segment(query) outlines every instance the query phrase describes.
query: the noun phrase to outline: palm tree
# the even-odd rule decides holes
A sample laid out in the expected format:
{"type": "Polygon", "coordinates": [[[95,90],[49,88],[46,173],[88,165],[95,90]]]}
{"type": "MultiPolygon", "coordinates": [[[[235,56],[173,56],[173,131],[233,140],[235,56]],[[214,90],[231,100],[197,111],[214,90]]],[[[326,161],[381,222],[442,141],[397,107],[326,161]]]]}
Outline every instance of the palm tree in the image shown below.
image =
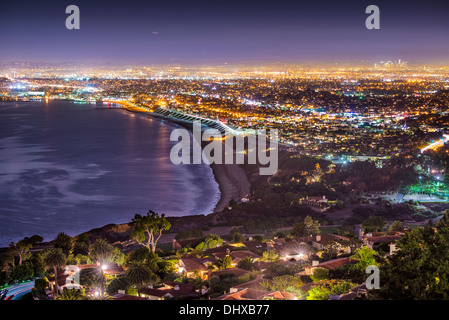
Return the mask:
{"type": "Polygon", "coordinates": [[[351,256],[351,258],[358,261],[358,263],[353,266],[353,268],[364,272],[364,271],[368,266],[373,265],[377,265],[375,258],[378,254],[375,250],[371,249],[368,249],[367,247],[363,247],[361,248],[356,250],[354,255],[351,256]]]}
{"type": "Polygon", "coordinates": [[[58,249],[53,249],[47,252],[44,257],[43,262],[47,269],[53,268],[54,273],[55,277],[55,289],[57,286],[57,269],[61,267],[65,266],[66,257],[63,253],[61,248],[56,248],[58,249]]]}
{"type": "Polygon", "coordinates": [[[102,294],[104,294],[104,282],[105,282],[103,266],[107,263],[112,261],[113,260],[114,252],[114,247],[107,242],[106,240],[102,239],[97,239],[93,245],[91,255],[100,263],[99,268],[103,277],[102,278],[102,294]]]}
{"type": "Polygon", "coordinates": [[[261,260],[264,261],[273,262],[279,259],[279,255],[273,250],[263,251],[263,255],[261,260]]]}
{"type": "Polygon", "coordinates": [[[68,255],[72,248],[73,242],[73,238],[63,232],[59,232],[57,235],[57,236],[53,241],[54,248],[60,248],[63,250],[64,254],[68,255]]]}
{"type": "Polygon", "coordinates": [[[72,288],[74,289],[64,289],[62,294],[57,296],[55,299],[58,300],[82,300],[84,297],[84,295],[82,291],[78,289],[72,288]]]}
{"type": "Polygon", "coordinates": [[[238,263],[237,267],[242,269],[250,271],[254,271],[256,268],[252,258],[248,256],[247,256],[238,262],[238,263]]]}
{"type": "Polygon", "coordinates": [[[114,247],[107,242],[106,240],[102,239],[97,239],[93,245],[92,248],[91,255],[102,265],[106,263],[111,262],[114,254],[114,247]]]}
{"type": "Polygon", "coordinates": [[[138,295],[140,296],[140,291],[143,287],[151,282],[156,279],[155,275],[148,266],[148,265],[141,261],[131,261],[127,266],[125,273],[126,278],[130,284],[136,286],[138,291],[138,295]]]}
{"type": "Polygon", "coordinates": [[[392,231],[403,231],[404,229],[403,224],[399,221],[395,221],[390,225],[389,230],[392,231]]]}

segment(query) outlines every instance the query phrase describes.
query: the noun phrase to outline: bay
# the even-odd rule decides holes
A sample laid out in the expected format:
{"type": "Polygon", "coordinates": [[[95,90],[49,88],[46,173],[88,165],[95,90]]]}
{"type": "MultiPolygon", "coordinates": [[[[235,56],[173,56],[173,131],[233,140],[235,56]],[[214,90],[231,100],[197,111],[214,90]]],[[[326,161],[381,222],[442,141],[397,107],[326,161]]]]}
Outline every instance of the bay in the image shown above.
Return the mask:
{"type": "Polygon", "coordinates": [[[171,216],[180,216],[211,213],[220,198],[220,192],[211,168],[207,164],[175,165],[170,162],[170,150],[175,143],[170,141],[170,133],[179,126],[162,120],[149,118],[122,110],[96,109],[96,104],[84,104],[62,101],[46,102],[0,102],[0,246],[6,246],[11,242],[36,234],[43,236],[46,241],[52,240],[58,232],[65,232],[72,236],[111,223],[125,223],[130,221],[136,213],[143,214],[151,210],[171,216]]]}

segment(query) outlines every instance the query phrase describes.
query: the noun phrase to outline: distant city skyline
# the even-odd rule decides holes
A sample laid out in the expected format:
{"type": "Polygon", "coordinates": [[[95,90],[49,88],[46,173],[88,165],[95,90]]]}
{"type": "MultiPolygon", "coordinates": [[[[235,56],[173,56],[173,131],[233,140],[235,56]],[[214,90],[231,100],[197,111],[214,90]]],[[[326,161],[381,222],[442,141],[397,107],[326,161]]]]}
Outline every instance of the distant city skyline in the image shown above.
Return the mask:
{"type": "Polygon", "coordinates": [[[261,64],[278,62],[282,63],[347,62],[373,63],[377,61],[402,59],[412,63],[445,63],[449,61],[449,43],[445,41],[449,25],[447,17],[449,3],[438,1],[338,1],[244,1],[205,1],[201,0],[187,1],[117,1],[113,0],[79,1],[60,1],[48,0],[37,3],[29,0],[11,1],[7,0],[0,3],[0,61],[27,61],[60,63],[69,61],[77,63],[92,64],[98,63],[147,64],[261,64]],[[66,30],[65,25],[65,8],[71,4],[78,5],[81,13],[81,30],[66,30]],[[381,30],[369,30],[365,29],[366,7],[374,3],[380,7],[381,30]]]}

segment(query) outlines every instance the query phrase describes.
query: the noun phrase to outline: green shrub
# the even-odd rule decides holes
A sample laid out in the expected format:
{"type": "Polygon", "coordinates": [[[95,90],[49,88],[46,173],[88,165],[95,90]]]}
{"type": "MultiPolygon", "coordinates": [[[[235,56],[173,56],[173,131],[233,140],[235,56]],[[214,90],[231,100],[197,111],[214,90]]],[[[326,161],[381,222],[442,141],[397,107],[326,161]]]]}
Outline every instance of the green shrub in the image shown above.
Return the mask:
{"type": "Polygon", "coordinates": [[[329,289],[320,287],[315,287],[308,291],[307,300],[328,300],[331,294],[329,289]]]}
{"type": "Polygon", "coordinates": [[[31,279],[34,275],[34,272],[33,267],[30,262],[25,262],[20,265],[18,265],[13,268],[9,277],[12,280],[23,281],[31,279]]]}
{"type": "Polygon", "coordinates": [[[337,280],[331,280],[329,281],[320,281],[317,286],[312,289],[308,291],[307,300],[328,300],[331,295],[340,295],[349,292],[351,288],[352,288],[356,285],[347,281],[337,280]]]}
{"type": "Polygon", "coordinates": [[[128,287],[127,289],[126,287],[125,293],[128,295],[133,295],[137,296],[138,295],[138,291],[137,289],[132,287],[128,287]]]}
{"type": "Polygon", "coordinates": [[[258,272],[249,272],[245,274],[238,277],[238,279],[239,283],[243,283],[251,281],[257,278],[257,276],[258,272]]]}
{"type": "Polygon", "coordinates": [[[35,284],[34,288],[39,292],[44,292],[48,287],[48,285],[49,283],[47,278],[40,278],[35,280],[35,284]]]}
{"type": "Polygon", "coordinates": [[[222,245],[223,243],[223,239],[222,239],[217,235],[213,234],[209,234],[211,235],[206,236],[203,242],[202,242],[195,247],[195,249],[201,251],[201,250],[205,250],[213,248],[215,248],[222,245]]]}
{"type": "Polygon", "coordinates": [[[318,267],[314,269],[312,275],[310,275],[310,278],[314,281],[312,282],[317,282],[323,280],[327,280],[329,277],[329,270],[324,268],[318,267]]]}

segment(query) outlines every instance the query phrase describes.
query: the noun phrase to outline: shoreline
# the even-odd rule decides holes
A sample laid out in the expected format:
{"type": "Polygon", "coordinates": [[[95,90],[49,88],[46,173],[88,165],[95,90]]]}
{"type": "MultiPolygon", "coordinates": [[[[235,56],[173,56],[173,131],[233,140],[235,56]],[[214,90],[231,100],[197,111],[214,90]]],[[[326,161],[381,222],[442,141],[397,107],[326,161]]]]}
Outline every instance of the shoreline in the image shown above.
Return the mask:
{"type": "MultiPolygon", "coordinates": [[[[233,199],[237,201],[250,194],[251,186],[246,173],[242,168],[242,167],[236,164],[215,164],[213,163],[209,165],[212,171],[216,184],[217,182],[220,193],[219,199],[215,205],[214,209],[205,215],[213,213],[221,212],[229,203],[233,199]]],[[[153,119],[164,120],[170,123],[178,125],[188,129],[191,133],[192,129],[185,123],[171,120],[171,119],[160,116],[151,112],[144,112],[136,110],[132,110],[126,107],[124,107],[117,110],[121,110],[153,119]]],[[[204,148],[203,144],[201,147],[204,148]]]]}
{"type": "MultiPolygon", "coordinates": [[[[205,215],[208,215],[214,213],[221,212],[229,203],[233,199],[237,201],[250,194],[251,185],[245,172],[238,164],[217,164],[213,163],[209,165],[213,173],[214,179],[218,185],[220,196],[212,212],[205,215]]],[[[143,112],[130,110],[124,107],[122,110],[154,119],[162,120],[179,125],[191,131],[191,128],[178,122],[155,115],[151,113],[145,113],[143,112]]]]}
{"type": "Polygon", "coordinates": [[[210,164],[216,181],[219,187],[221,193],[220,198],[215,207],[212,213],[221,212],[229,203],[233,199],[237,201],[250,194],[250,184],[243,169],[235,164],[220,165],[218,164],[210,164]]]}
{"type": "MultiPolygon", "coordinates": [[[[236,164],[213,164],[206,164],[211,168],[212,172],[213,178],[217,184],[220,193],[217,202],[211,206],[207,213],[182,216],[169,216],[175,220],[186,220],[199,218],[207,216],[212,219],[214,214],[222,212],[227,206],[232,199],[239,201],[244,197],[250,194],[250,190],[251,186],[246,173],[242,168],[242,167],[236,164]]],[[[78,231],[74,237],[78,236],[85,233],[90,233],[95,230],[108,229],[108,226],[114,225],[117,231],[122,228],[128,229],[126,226],[132,221],[116,224],[115,223],[111,223],[101,226],[93,226],[88,229],[78,231]]],[[[168,123],[181,126],[187,129],[191,132],[191,128],[184,124],[157,116],[150,113],[135,111],[124,108],[118,109],[120,110],[137,114],[142,115],[148,118],[162,120],[167,120],[168,123]]],[[[52,239],[45,239],[44,242],[48,242],[52,239]]],[[[59,230],[62,232],[67,232],[64,230],[59,230]]],[[[204,145],[200,146],[203,150],[204,145]]]]}
{"type": "MultiPolygon", "coordinates": [[[[217,195],[218,201],[214,204],[212,203],[206,213],[198,214],[192,214],[184,216],[167,216],[177,221],[182,220],[188,221],[193,218],[195,221],[196,218],[207,217],[213,219],[214,214],[222,212],[228,205],[232,199],[239,201],[244,197],[250,194],[251,185],[245,171],[238,164],[207,164],[211,169],[212,178],[217,183],[220,195],[217,195]]],[[[87,233],[88,235],[96,230],[107,229],[113,224],[116,232],[123,228],[127,230],[127,226],[131,221],[116,224],[112,222],[102,226],[96,226],[94,225],[83,230],[79,230],[74,237],[87,233]]],[[[144,117],[153,119],[164,120],[171,124],[180,126],[192,131],[187,124],[181,123],[160,117],[151,113],[135,111],[124,108],[120,108],[119,110],[144,116],[144,117]]],[[[48,242],[53,239],[44,239],[44,242],[48,242]]],[[[0,248],[7,248],[7,245],[3,246],[0,246],[0,248]]],[[[200,148],[204,149],[204,144],[202,144],[200,148]]],[[[65,230],[58,230],[61,232],[68,232],[65,230]]],[[[6,103],[10,103],[8,100],[6,103]]]]}

